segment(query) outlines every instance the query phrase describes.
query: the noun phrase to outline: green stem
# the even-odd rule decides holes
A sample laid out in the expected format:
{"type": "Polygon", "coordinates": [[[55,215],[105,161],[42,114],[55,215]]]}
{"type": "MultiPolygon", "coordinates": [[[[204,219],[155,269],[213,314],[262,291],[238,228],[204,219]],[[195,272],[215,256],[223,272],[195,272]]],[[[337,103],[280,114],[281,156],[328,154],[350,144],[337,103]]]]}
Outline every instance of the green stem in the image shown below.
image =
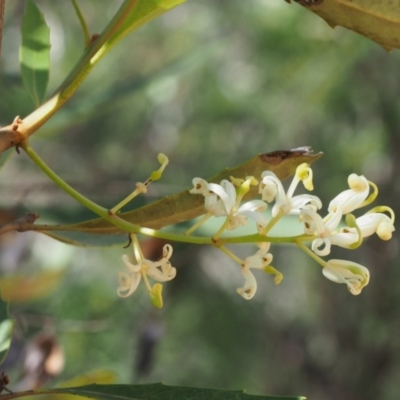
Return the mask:
{"type": "Polygon", "coordinates": [[[127,204],[137,196],[141,193],[138,189],[135,189],[132,193],[119,203],[110,210],[111,213],[115,214],[127,204]]]}
{"type": "Polygon", "coordinates": [[[89,31],[88,26],[82,12],[81,11],[78,4],[76,0],[71,0],[76,13],[82,28],[84,37],[85,49],[90,43],[90,35],[89,31]]]}
{"type": "Polygon", "coordinates": [[[231,259],[237,263],[241,266],[245,265],[244,264],[244,261],[237,256],[225,247],[223,246],[219,246],[218,248],[231,258],[231,259]]]}
{"type": "Polygon", "coordinates": [[[270,231],[281,218],[283,215],[280,211],[276,216],[271,219],[267,225],[263,230],[261,233],[265,235],[270,231]]]}
{"type": "Polygon", "coordinates": [[[328,263],[318,256],[303,243],[300,241],[296,241],[296,244],[306,253],[312,258],[319,264],[324,268],[326,265],[328,263]]]}
{"type": "Polygon", "coordinates": [[[109,212],[106,208],[100,206],[90,200],[78,192],[73,188],[69,185],[52,170],[41,158],[25,140],[21,146],[21,147],[36,165],[55,183],[63,190],[80,203],[101,217],[104,218],[110,217],[109,212]]]}

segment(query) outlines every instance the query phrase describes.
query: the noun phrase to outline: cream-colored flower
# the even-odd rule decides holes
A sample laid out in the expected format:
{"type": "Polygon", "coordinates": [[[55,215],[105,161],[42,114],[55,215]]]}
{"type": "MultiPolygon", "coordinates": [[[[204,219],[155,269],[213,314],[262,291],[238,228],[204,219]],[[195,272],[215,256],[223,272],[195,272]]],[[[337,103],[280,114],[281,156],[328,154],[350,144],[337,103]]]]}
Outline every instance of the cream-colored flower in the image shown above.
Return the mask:
{"type": "Polygon", "coordinates": [[[237,289],[237,293],[243,297],[244,299],[249,300],[255,295],[257,288],[257,282],[251,270],[252,268],[262,270],[268,273],[276,275],[275,278],[275,283],[279,284],[283,277],[281,273],[271,266],[270,265],[273,259],[273,255],[270,253],[268,253],[270,247],[270,243],[258,243],[259,250],[253,255],[246,258],[242,266],[241,271],[242,274],[245,279],[244,287],[237,289]]]}
{"type": "Polygon", "coordinates": [[[328,209],[328,213],[334,213],[340,207],[343,215],[350,213],[356,209],[364,206],[369,193],[369,189],[370,185],[369,181],[363,176],[359,176],[353,173],[349,176],[348,181],[349,189],[342,192],[333,199],[330,203],[328,209]]]}
{"type": "Polygon", "coordinates": [[[260,183],[259,192],[262,196],[262,200],[269,202],[276,201],[272,209],[272,216],[275,217],[280,213],[283,215],[293,214],[291,215],[298,215],[301,209],[306,206],[315,211],[321,208],[322,204],[320,200],[317,196],[306,194],[293,196],[294,192],[298,184],[302,181],[307,190],[313,190],[312,181],[312,171],[307,164],[302,164],[296,169],[296,173],[287,192],[285,192],[282,183],[274,173],[270,171],[264,171],[262,174],[262,182],[260,183]]]}
{"type": "MultiPolygon", "coordinates": [[[[239,225],[246,226],[249,217],[255,221],[259,229],[263,228],[267,222],[265,216],[260,213],[267,208],[267,204],[260,200],[253,200],[240,205],[243,195],[238,195],[237,190],[231,182],[227,180],[222,180],[220,184],[206,182],[200,178],[193,179],[194,188],[189,193],[203,194],[205,198],[205,202],[204,206],[208,213],[216,217],[225,216],[229,218],[228,222],[225,228],[229,230],[236,229],[239,225]]],[[[241,191],[241,186],[238,190],[241,191]]]]}
{"type": "MultiPolygon", "coordinates": [[[[117,295],[124,298],[129,296],[135,292],[142,278],[144,279],[147,288],[150,294],[152,289],[148,282],[148,277],[149,277],[158,282],[164,282],[173,279],[176,275],[176,269],[172,267],[169,260],[172,255],[172,246],[168,244],[163,247],[163,257],[157,261],[153,261],[145,259],[140,260],[137,264],[132,263],[127,255],[123,255],[122,259],[127,270],[127,272],[121,270],[118,274],[119,286],[117,289],[117,295]]],[[[161,291],[157,285],[157,293],[161,293],[161,291]]]]}
{"type": "Polygon", "coordinates": [[[324,276],[328,279],[336,283],[343,283],[347,285],[350,292],[354,295],[360,294],[363,288],[368,285],[370,276],[369,271],[367,268],[357,263],[345,260],[337,260],[329,260],[326,265],[322,270],[324,276]]]}
{"type": "MultiPolygon", "coordinates": [[[[342,217],[341,209],[337,208],[335,212],[329,214],[323,219],[319,214],[308,208],[303,208],[300,212],[300,219],[304,224],[306,234],[311,235],[315,235],[316,239],[313,240],[311,247],[316,254],[320,256],[327,256],[330,252],[331,244],[341,245],[341,241],[336,238],[337,234],[336,230],[341,221],[342,217]]],[[[356,238],[352,243],[357,240],[356,238]]]]}

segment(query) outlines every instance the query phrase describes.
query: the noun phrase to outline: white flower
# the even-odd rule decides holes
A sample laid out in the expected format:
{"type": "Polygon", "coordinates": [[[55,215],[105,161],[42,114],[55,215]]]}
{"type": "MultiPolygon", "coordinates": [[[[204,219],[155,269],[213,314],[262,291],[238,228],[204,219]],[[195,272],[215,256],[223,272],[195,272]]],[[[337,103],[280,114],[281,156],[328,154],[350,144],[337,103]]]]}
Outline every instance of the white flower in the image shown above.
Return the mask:
{"type": "MultiPolygon", "coordinates": [[[[361,233],[362,238],[368,237],[376,233],[381,240],[390,240],[392,237],[392,233],[395,229],[392,220],[386,214],[380,213],[368,213],[356,219],[356,223],[361,233]]],[[[335,235],[335,241],[339,243],[332,243],[334,244],[338,244],[342,247],[351,248],[351,245],[359,240],[359,236],[356,228],[344,227],[335,235]]]]}
{"type": "Polygon", "coordinates": [[[218,200],[207,204],[207,196],[206,199],[205,207],[213,216],[225,216],[229,217],[229,221],[225,229],[231,230],[236,228],[240,225],[245,226],[247,223],[247,219],[250,218],[256,222],[258,228],[260,229],[266,226],[267,221],[261,212],[267,208],[267,204],[260,200],[254,200],[247,202],[240,206],[240,201],[241,199],[237,194],[235,186],[229,180],[223,180],[220,185],[213,183],[208,183],[208,191],[218,196],[218,200]]]}
{"type": "Polygon", "coordinates": [[[120,271],[118,273],[119,286],[117,289],[117,295],[124,298],[129,296],[134,293],[143,277],[146,283],[147,288],[151,293],[151,287],[148,285],[147,276],[159,282],[164,282],[173,279],[176,275],[176,269],[170,265],[169,259],[172,255],[172,245],[166,244],[163,248],[163,257],[158,261],[152,261],[145,259],[140,260],[137,264],[133,264],[127,255],[123,255],[122,259],[128,272],[120,271]]]}
{"type": "Polygon", "coordinates": [[[356,209],[364,206],[364,203],[368,196],[369,192],[369,183],[367,179],[363,176],[359,176],[355,174],[351,174],[348,179],[348,184],[350,189],[343,191],[332,200],[329,205],[328,210],[329,213],[334,212],[340,207],[343,215],[350,213],[356,209]]]}
{"type": "Polygon", "coordinates": [[[362,289],[369,283],[370,274],[368,269],[361,265],[354,262],[349,261],[345,260],[329,260],[325,266],[322,271],[324,276],[330,280],[336,283],[343,283],[347,285],[349,290],[353,295],[357,295],[361,293],[362,289]]]}
{"type": "MultiPolygon", "coordinates": [[[[368,213],[356,219],[356,221],[362,233],[363,237],[367,237],[372,235],[375,233],[383,240],[390,240],[392,236],[392,233],[395,229],[392,221],[386,214],[380,213],[368,213]]],[[[349,230],[355,229],[354,227],[349,230]]]]}
{"type": "MultiPolygon", "coordinates": [[[[314,235],[317,237],[313,241],[311,247],[316,254],[320,256],[327,256],[330,252],[331,244],[342,246],[341,237],[338,238],[335,230],[338,226],[342,217],[341,209],[339,208],[333,213],[328,214],[324,219],[318,214],[312,210],[307,208],[303,208],[300,213],[300,220],[304,223],[305,229],[305,233],[309,235],[314,235]]],[[[354,243],[358,239],[354,239],[351,243],[354,243]]]]}
{"type": "MultiPolygon", "coordinates": [[[[334,214],[330,214],[324,220],[317,214],[305,209],[301,214],[301,218],[305,224],[305,230],[307,234],[319,236],[312,242],[312,249],[317,255],[324,256],[330,253],[330,249],[331,245],[336,245],[341,247],[350,249],[360,240],[358,230],[353,227],[343,227],[338,231],[334,231],[340,222],[340,208],[334,214]]],[[[383,240],[390,240],[395,229],[391,218],[382,213],[368,213],[355,220],[361,234],[361,239],[372,235],[375,233],[383,240]]]]}
{"type": "Polygon", "coordinates": [[[276,284],[280,283],[283,277],[281,273],[276,270],[272,267],[270,265],[273,259],[273,255],[267,251],[270,249],[270,243],[260,243],[256,245],[261,248],[253,255],[246,258],[242,266],[241,271],[242,274],[245,279],[245,283],[243,287],[237,289],[237,293],[243,297],[244,299],[249,300],[253,297],[256,292],[257,288],[257,282],[252,272],[250,268],[262,270],[268,273],[276,274],[275,281],[276,284]]]}
{"type": "Polygon", "coordinates": [[[296,173],[286,194],[281,182],[273,172],[269,171],[264,171],[262,174],[262,181],[260,184],[259,191],[262,195],[262,200],[269,202],[275,201],[275,204],[272,209],[272,216],[275,217],[280,213],[284,215],[290,214],[298,215],[301,209],[306,206],[315,211],[321,208],[322,204],[319,198],[316,196],[306,194],[293,196],[295,190],[299,182],[303,181],[304,186],[309,190],[312,190],[312,173],[307,164],[302,164],[297,168],[296,173]]]}

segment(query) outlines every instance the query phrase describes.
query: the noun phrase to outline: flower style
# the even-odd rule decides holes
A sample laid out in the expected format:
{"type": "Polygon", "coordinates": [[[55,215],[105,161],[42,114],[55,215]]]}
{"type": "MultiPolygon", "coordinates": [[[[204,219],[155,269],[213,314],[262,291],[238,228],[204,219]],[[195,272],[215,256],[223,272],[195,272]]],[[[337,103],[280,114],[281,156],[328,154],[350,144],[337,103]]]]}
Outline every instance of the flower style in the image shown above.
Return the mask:
{"type": "Polygon", "coordinates": [[[164,282],[173,279],[176,275],[176,269],[172,267],[169,260],[172,255],[173,250],[171,245],[167,244],[163,247],[163,257],[158,261],[152,261],[145,259],[138,260],[137,264],[132,263],[127,255],[123,255],[122,259],[128,272],[119,271],[118,275],[119,285],[117,289],[117,294],[119,297],[126,298],[135,292],[142,278],[143,279],[152,298],[153,304],[158,305],[160,309],[162,305],[161,291],[160,284],[156,284],[151,287],[148,281],[148,277],[149,277],[158,282],[164,282]]]}
{"type": "Polygon", "coordinates": [[[370,274],[368,269],[361,265],[357,263],[345,260],[334,260],[336,259],[327,261],[325,266],[322,270],[324,276],[328,279],[336,283],[343,283],[347,285],[349,290],[353,295],[357,295],[361,293],[362,289],[369,283],[370,274]]]}
{"type": "Polygon", "coordinates": [[[245,283],[243,287],[237,289],[237,293],[243,297],[244,299],[249,300],[254,297],[257,289],[257,282],[252,272],[250,268],[262,270],[268,273],[276,275],[274,280],[275,284],[279,284],[283,280],[283,275],[273,267],[269,265],[273,259],[273,255],[270,253],[268,253],[270,247],[270,243],[264,242],[256,245],[260,248],[254,255],[247,257],[242,265],[241,272],[245,279],[245,283]]]}
{"type": "Polygon", "coordinates": [[[278,216],[278,214],[285,215],[291,214],[294,215],[298,215],[301,209],[306,206],[315,211],[321,208],[322,204],[320,200],[317,196],[306,194],[293,196],[295,189],[301,180],[307,190],[313,190],[312,179],[312,171],[308,164],[304,163],[297,167],[295,175],[286,194],[281,182],[273,172],[269,171],[264,171],[262,174],[262,182],[260,183],[259,192],[262,196],[262,200],[269,202],[276,201],[272,209],[272,217],[278,216]]]}

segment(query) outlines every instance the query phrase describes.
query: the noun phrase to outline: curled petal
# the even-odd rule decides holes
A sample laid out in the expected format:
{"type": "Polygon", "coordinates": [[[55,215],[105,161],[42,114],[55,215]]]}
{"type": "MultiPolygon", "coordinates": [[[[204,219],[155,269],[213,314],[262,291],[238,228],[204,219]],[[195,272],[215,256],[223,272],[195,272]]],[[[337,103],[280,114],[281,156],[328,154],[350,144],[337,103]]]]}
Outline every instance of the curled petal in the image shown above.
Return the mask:
{"type": "Polygon", "coordinates": [[[268,208],[268,204],[261,200],[253,200],[245,203],[241,206],[239,207],[238,212],[249,211],[255,211],[259,212],[264,211],[268,208]]]}
{"type": "Polygon", "coordinates": [[[339,206],[334,212],[330,212],[323,220],[324,225],[325,229],[325,234],[327,235],[331,233],[335,230],[336,230],[340,223],[342,219],[343,214],[342,210],[339,206]]]}
{"type": "Polygon", "coordinates": [[[344,191],[337,196],[330,202],[328,210],[330,214],[334,212],[338,209],[336,208],[341,208],[343,214],[347,214],[362,206],[364,202],[367,198],[369,193],[369,184],[367,179],[363,176],[359,176],[355,174],[351,174],[348,179],[348,182],[350,189],[344,191]]]}
{"type": "Polygon", "coordinates": [[[359,238],[358,231],[354,228],[343,228],[337,233],[331,236],[331,243],[334,245],[341,246],[339,247],[351,249],[354,244],[358,242],[359,238]]]}
{"type": "Polygon", "coordinates": [[[322,271],[325,277],[332,281],[336,283],[343,283],[347,285],[349,290],[353,295],[357,295],[361,293],[362,289],[369,283],[369,277],[370,277],[368,269],[361,265],[350,261],[344,260],[329,260],[325,266],[322,271]]]}
{"type": "Polygon", "coordinates": [[[194,185],[193,189],[189,190],[189,193],[194,194],[202,194],[205,196],[207,195],[208,191],[208,182],[201,178],[194,178],[192,181],[193,187],[194,185]]]}
{"type": "Polygon", "coordinates": [[[368,213],[358,218],[357,219],[357,223],[364,237],[377,233],[379,237],[383,240],[388,240],[392,238],[392,233],[395,229],[393,224],[390,218],[386,214],[380,213],[368,213]]]}
{"type": "Polygon", "coordinates": [[[259,250],[253,255],[246,258],[244,262],[244,268],[247,269],[253,268],[258,269],[263,269],[271,263],[273,259],[273,255],[270,253],[268,253],[269,246],[268,242],[268,247],[264,248],[262,248],[259,250]]]}
{"type": "Polygon", "coordinates": [[[241,272],[245,279],[245,283],[243,287],[244,288],[239,288],[237,289],[237,293],[243,297],[244,299],[249,300],[253,298],[255,293],[256,293],[257,287],[257,283],[255,278],[250,269],[249,269],[245,267],[241,267],[241,272]]]}
{"type": "Polygon", "coordinates": [[[322,207],[322,203],[320,199],[316,196],[307,194],[302,194],[304,195],[300,195],[294,196],[291,200],[291,207],[292,209],[291,214],[299,214],[301,210],[305,207],[315,212],[322,207]]]}
{"type": "Polygon", "coordinates": [[[122,255],[122,259],[125,266],[129,271],[137,273],[138,272],[141,270],[141,262],[140,262],[136,265],[132,263],[127,255],[122,255]]]}
{"type": "Polygon", "coordinates": [[[262,176],[262,182],[260,183],[260,187],[259,191],[262,195],[262,200],[269,202],[275,201],[280,203],[282,202],[286,202],[286,196],[285,191],[281,182],[273,172],[269,171],[264,171],[261,176],[262,176]]]}
{"type": "Polygon", "coordinates": [[[173,251],[173,249],[171,245],[169,244],[167,244],[163,246],[163,259],[169,260],[171,258],[173,251]]]}
{"type": "Polygon", "coordinates": [[[312,247],[312,249],[315,253],[316,254],[320,256],[325,256],[329,254],[330,253],[331,245],[331,240],[327,238],[322,239],[320,238],[316,238],[312,243],[311,249],[312,247]]]}
{"type": "Polygon", "coordinates": [[[127,273],[119,270],[118,275],[119,286],[117,289],[117,295],[122,298],[125,298],[129,296],[135,292],[140,282],[141,278],[141,274],[139,273],[127,273]]]}
{"type": "Polygon", "coordinates": [[[300,212],[300,221],[304,223],[305,233],[310,235],[314,234],[318,236],[322,236],[325,232],[325,228],[323,220],[321,216],[314,211],[308,208],[303,208],[300,212]]]}
{"type": "Polygon", "coordinates": [[[164,261],[160,260],[159,262],[154,262],[147,260],[145,260],[144,264],[146,268],[145,271],[146,275],[155,280],[159,282],[163,282],[168,281],[172,279],[176,276],[176,269],[170,265],[169,261],[164,261]],[[161,266],[161,269],[157,268],[161,266]]]}

